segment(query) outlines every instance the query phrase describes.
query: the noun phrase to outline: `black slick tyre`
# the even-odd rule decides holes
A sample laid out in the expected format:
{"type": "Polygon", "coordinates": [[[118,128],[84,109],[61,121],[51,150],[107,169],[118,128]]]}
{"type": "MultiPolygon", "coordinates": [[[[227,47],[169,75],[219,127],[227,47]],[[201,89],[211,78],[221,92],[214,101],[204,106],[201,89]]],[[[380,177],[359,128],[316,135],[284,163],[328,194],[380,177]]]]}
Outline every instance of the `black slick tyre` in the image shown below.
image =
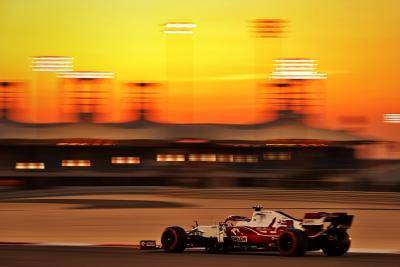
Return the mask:
{"type": "Polygon", "coordinates": [[[297,229],[288,229],[279,236],[278,243],[278,249],[281,255],[286,256],[303,256],[307,250],[307,238],[306,234],[302,231],[297,229]]]}
{"type": "Polygon", "coordinates": [[[179,253],[184,251],[186,247],[187,241],[187,235],[184,229],[180,227],[176,226],[172,226],[167,228],[166,228],[162,234],[161,239],[162,247],[166,252],[175,253],[179,253]]]}
{"type": "Polygon", "coordinates": [[[330,234],[327,239],[324,243],[322,249],[325,255],[330,256],[341,256],[345,254],[349,250],[351,243],[351,241],[349,235],[344,231],[335,231],[331,233],[330,234]]]}

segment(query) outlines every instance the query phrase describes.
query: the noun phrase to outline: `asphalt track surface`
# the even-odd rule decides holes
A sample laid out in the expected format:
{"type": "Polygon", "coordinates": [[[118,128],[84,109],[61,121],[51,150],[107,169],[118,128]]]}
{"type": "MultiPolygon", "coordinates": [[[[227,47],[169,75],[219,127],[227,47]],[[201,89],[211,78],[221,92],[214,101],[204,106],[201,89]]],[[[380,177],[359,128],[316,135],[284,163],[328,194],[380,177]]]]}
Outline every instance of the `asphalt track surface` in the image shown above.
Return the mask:
{"type": "Polygon", "coordinates": [[[296,267],[321,266],[327,267],[334,266],[346,267],[361,266],[366,267],[371,266],[375,267],[380,266],[400,266],[400,254],[385,254],[351,253],[341,257],[329,257],[317,252],[307,254],[303,257],[284,257],[280,256],[276,253],[254,252],[223,254],[207,254],[202,251],[188,251],[178,254],[173,254],[165,253],[160,250],[150,251],[141,251],[137,249],[116,247],[78,247],[56,246],[8,246],[0,246],[0,267],[90,267],[116,267],[135,266],[139,267],[146,266],[166,266],[170,267],[179,266],[189,266],[193,267],[216,266],[220,267],[251,266],[296,267]]]}

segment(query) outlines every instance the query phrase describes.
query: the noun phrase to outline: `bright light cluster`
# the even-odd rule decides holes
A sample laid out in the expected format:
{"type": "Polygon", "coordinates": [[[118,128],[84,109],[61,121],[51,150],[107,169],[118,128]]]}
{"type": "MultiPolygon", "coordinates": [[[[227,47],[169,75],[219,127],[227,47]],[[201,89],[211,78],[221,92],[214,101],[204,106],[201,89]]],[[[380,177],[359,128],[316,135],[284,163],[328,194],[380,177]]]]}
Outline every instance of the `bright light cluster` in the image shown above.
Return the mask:
{"type": "Polygon", "coordinates": [[[384,114],[384,122],[389,123],[400,123],[400,113],[396,114],[397,113],[394,113],[390,114],[384,114]]]}
{"type": "Polygon", "coordinates": [[[194,34],[193,29],[197,27],[197,25],[193,23],[166,23],[164,26],[164,33],[167,34],[173,34],[177,35],[184,34],[182,35],[189,34],[194,34]]]}
{"type": "Polygon", "coordinates": [[[274,71],[269,78],[274,79],[297,80],[312,80],[327,79],[327,73],[321,73],[316,71],[317,67],[316,60],[312,59],[301,59],[294,58],[290,59],[279,59],[275,60],[274,67],[275,65],[274,71]]]}
{"type": "Polygon", "coordinates": [[[140,157],[112,157],[111,162],[113,164],[140,164],[140,157]]]}
{"type": "Polygon", "coordinates": [[[115,77],[114,73],[110,72],[102,72],[82,71],[67,71],[65,72],[61,72],[57,73],[57,77],[59,78],[63,78],[88,79],[110,79],[115,77]]]}
{"type": "Polygon", "coordinates": [[[158,154],[157,157],[157,161],[160,162],[184,162],[185,160],[185,155],[181,154],[158,154]]]}
{"type": "Polygon", "coordinates": [[[250,21],[250,27],[252,28],[251,32],[255,34],[254,37],[259,38],[279,38],[284,37],[283,34],[287,32],[288,25],[288,21],[280,19],[258,19],[250,21]]]}
{"type": "Polygon", "coordinates": [[[15,165],[15,169],[24,170],[41,170],[45,169],[45,163],[41,162],[17,162],[15,165]]]}
{"type": "Polygon", "coordinates": [[[91,165],[91,161],[89,160],[62,160],[61,165],[63,167],[90,167],[91,165]]]}
{"type": "Polygon", "coordinates": [[[69,71],[73,71],[73,58],[71,57],[53,56],[39,56],[37,57],[33,57],[32,60],[31,70],[35,72],[54,72],[69,71]]]}

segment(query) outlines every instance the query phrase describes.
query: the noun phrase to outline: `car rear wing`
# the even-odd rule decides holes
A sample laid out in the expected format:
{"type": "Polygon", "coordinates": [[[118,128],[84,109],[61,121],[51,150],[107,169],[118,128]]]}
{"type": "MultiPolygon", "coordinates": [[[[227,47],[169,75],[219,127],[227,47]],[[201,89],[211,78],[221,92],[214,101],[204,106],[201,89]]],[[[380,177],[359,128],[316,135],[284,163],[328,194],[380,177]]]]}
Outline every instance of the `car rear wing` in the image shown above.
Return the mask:
{"type": "Polygon", "coordinates": [[[330,228],[350,228],[352,224],[353,219],[354,215],[349,215],[346,213],[333,213],[320,212],[316,213],[306,213],[303,220],[302,221],[302,226],[306,228],[312,227],[315,226],[321,226],[325,224],[325,223],[329,223],[331,224],[327,227],[330,228]]]}

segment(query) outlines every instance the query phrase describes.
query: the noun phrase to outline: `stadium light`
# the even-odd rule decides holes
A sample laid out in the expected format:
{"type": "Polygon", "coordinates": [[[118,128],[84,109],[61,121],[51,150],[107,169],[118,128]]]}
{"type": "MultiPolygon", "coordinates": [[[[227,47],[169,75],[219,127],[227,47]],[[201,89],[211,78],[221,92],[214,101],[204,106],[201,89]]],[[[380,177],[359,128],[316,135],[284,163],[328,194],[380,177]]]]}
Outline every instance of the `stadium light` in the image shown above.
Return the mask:
{"type": "Polygon", "coordinates": [[[275,61],[279,63],[313,63],[317,61],[314,59],[276,59],[275,61]]]}
{"type": "Polygon", "coordinates": [[[288,25],[288,21],[281,19],[257,19],[250,21],[250,24],[251,32],[255,38],[279,38],[283,37],[283,34],[287,32],[288,25]]]}
{"type": "Polygon", "coordinates": [[[193,30],[193,29],[197,27],[197,25],[193,23],[167,23],[163,25],[164,27],[164,32],[165,34],[178,35],[189,35],[194,33],[193,30]]]}
{"type": "Polygon", "coordinates": [[[113,72],[102,72],[84,71],[67,71],[65,72],[61,72],[57,73],[57,77],[59,78],[63,78],[82,79],[111,79],[115,76],[113,72]]]}
{"type": "Polygon", "coordinates": [[[393,113],[389,114],[384,114],[384,122],[387,123],[400,123],[400,113],[393,113]]]}
{"type": "Polygon", "coordinates": [[[326,73],[321,73],[316,71],[317,67],[316,60],[312,59],[305,59],[289,58],[287,59],[276,59],[274,65],[275,67],[273,72],[270,76],[271,79],[292,80],[319,80],[328,78],[326,73]]]}
{"type": "Polygon", "coordinates": [[[38,56],[32,58],[31,66],[30,66],[32,71],[37,72],[54,72],[69,71],[73,71],[73,58],[71,57],[55,56],[38,56]]]}

